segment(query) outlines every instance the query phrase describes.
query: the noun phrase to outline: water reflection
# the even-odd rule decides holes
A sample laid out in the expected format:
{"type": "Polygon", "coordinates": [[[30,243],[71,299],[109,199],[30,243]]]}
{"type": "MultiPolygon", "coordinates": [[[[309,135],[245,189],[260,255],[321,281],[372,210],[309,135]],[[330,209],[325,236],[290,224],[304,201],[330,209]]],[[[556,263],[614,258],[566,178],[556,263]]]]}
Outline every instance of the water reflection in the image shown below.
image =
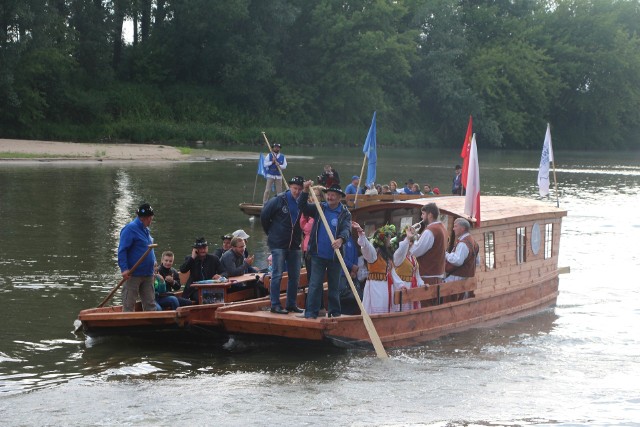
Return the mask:
{"type": "MultiPolygon", "coordinates": [[[[72,323],[79,310],[96,305],[117,282],[115,256],[120,230],[131,219],[138,201],[148,200],[157,212],[151,231],[162,250],[174,250],[177,262],[189,253],[194,237],[202,235],[219,245],[219,236],[240,228],[250,233],[249,248],[262,266],[267,257],[266,238],[258,221],[251,222],[236,207],[252,195],[256,165],[237,166],[235,162],[204,162],[191,164],[13,168],[1,167],[0,290],[5,301],[0,331],[0,394],[13,397],[0,402],[6,423],[50,424],[52,419],[68,424],[123,423],[171,424],[179,413],[181,421],[241,420],[248,424],[262,424],[275,407],[288,423],[379,424],[394,420],[399,423],[437,423],[446,418],[454,426],[506,419],[511,425],[546,423],[536,417],[544,414],[551,420],[584,422],[637,419],[637,395],[628,380],[640,377],[635,355],[640,354],[640,343],[632,327],[639,321],[638,290],[632,279],[640,275],[639,254],[631,248],[640,237],[640,223],[634,213],[640,209],[640,172],[636,155],[622,154],[593,155],[556,153],[556,159],[572,159],[557,164],[561,207],[570,211],[563,223],[559,265],[571,267],[571,275],[561,276],[558,306],[552,310],[497,327],[476,329],[435,340],[421,347],[390,350],[391,363],[380,363],[371,352],[288,346],[244,339],[212,341],[206,345],[190,346],[169,342],[141,343],[134,340],[74,340],[72,323]],[[69,404],[68,400],[97,402],[91,413],[69,404]],[[185,412],[185,399],[157,399],[175,394],[177,389],[193,405],[185,412]],[[42,183],[60,183],[57,193],[42,183]],[[42,200],[34,209],[33,200],[42,200]]],[[[536,176],[540,153],[480,153],[482,194],[537,196],[536,176]]],[[[378,174],[381,182],[410,178],[448,190],[457,154],[440,153],[422,160],[414,151],[380,149],[378,174]]],[[[331,151],[289,164],[288,173],[315,176],[328,161],[345,177],[361,166],[360,150],[331,151]]]]}
{"type": "Polygon", "coordinates": [[[116,244],[113,252],[117,252],[117,244],[119,240],[120,231],[125,225],[131,221],[134,210],[134,205],[137,198],[131,187],[131,180],[129,174],[123,169],[119,169],[116,174],[114,184],[115,201],[113,210],[113,214],[111,222],[111,232],[113,239],[116,244]]]}

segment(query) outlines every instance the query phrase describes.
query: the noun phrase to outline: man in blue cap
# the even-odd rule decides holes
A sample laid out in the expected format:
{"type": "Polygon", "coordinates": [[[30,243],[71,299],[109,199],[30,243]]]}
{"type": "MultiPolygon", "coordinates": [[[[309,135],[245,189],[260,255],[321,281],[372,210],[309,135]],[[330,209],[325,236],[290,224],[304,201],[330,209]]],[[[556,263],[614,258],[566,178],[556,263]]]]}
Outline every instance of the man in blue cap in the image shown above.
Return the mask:
{"type": "Polygon", "coordinates": [[[359,176],[354,175],[351,182],[345,189],[345,194],[358,194],[359,176]]]}
{"type": "Polygon", "coordinates": [[[270,286],[271,312],[279,314],[288,314],[289,312],[302,313],[303,310],[298,308],[296,302],[301,265],[301,251],[300,246],[302,239],[302,232],[300,226],[301,213],[298,207],[298,200],[304,184],[304,178],[300,176],[295,176],[288,182],[289,190],[268,201],[262,209],[260,218],[262,226],[267,236],[267,243],[272,256],[272,263],[273,269],[270,286]],[[288,273],[287,295],[285,309],[283,309],[280,300],[280,288],[282,276],[285,269],[285,263],[288,273]]]}
{"type": "Polygon", "coordinates": [[[154,284],[154,267],[156,259],[153,249],[142,261],[133,273],[131,269],[147,250],[149,245],[154,244],[148,227],[152,224],[154,212],[151,206],[147,203],[143,203],[137,210],[137,218],[129,223],[121,230],[118,251],[118,263],[121,270],[122,277],[127,279],[122,287],[122,296],[123,312],[129,312],[134,311],[137,298],[140,297],[144,311],[156,311],[154,284]]]}

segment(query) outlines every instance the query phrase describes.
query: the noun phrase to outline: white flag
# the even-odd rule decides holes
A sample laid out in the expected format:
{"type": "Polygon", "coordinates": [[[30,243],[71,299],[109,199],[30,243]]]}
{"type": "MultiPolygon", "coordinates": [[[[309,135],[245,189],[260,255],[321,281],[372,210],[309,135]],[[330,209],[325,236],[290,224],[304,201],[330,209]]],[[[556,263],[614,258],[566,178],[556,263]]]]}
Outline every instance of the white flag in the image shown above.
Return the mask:
{"type": "Polygon", "coordinates": [[[540,196],[544,197],[548,196],[550,184],[549,177],[549,164],[554,161],[553,157],[552,140],[551,142],[550,127],[548,123],[544,141],[540,163],[537,182],[539,187],[539,192],[540,196]]]}
{"type": "Polygon", "coordinates": [[[475,227],[480,226],[481,215],[480,214],[480,182],[478,157],[475,134],[473,134],[469,156],[469,166],[466,186],[465,205],[464,212],[469,216],[476,219],[475,227]]]}

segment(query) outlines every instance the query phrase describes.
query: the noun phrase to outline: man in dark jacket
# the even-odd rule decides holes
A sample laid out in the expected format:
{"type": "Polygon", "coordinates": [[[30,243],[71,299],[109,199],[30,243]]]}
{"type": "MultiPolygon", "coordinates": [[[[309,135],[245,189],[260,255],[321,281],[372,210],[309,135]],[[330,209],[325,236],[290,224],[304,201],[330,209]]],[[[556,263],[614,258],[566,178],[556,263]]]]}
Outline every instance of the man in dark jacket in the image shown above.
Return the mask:
{"type": "Polygon", "coordinates": [[[263,228],[268,237],[267,241],[272,257],[272,273],[270,286],[271,312],[281,314],[286,314],[290,312],[303,313],[297,306],[296,301],[301,265],[301,251],[300,247],[302,236],[300,225],[300,214],[298,206],[298,200],[304,184],[304,178],[300,176],[295,176],[288,183],[290,189],[269,200],[262,209],[260,219],[263,228]],[[285,262],[287,267],[288,277],[286,309],[282,308],[280,301],[280,289],[282,276],[285,268],[285,262]]]}
{"type": "Polygon", "coordinates": [[[321,208],[328,223],[332,236],[336,240],[332,242],[315,204],[308,203],[310,186],[314,183],[306,180],[303,187],[303,191],[298,202],[299,207],[303,214],[314,217],[314,225],[310,235],[308,250],[311,256],[311,272],[306,309],[304,313],[305,318],[317,318],[322,300],[324,276],[326,271],[328,282],[328,317],[339,317],[341,313],[339,284],[341,265],[335,253],[335,249],[340,249],[342,245],[350,239],[351,221],[351,214],[340,201],[346,195],[338,184],[323,190],[326,201],[321,203],[321,208]]]}
{"type": "Polygon", "coordinates": [[[205,280],[218,279],[224,274],[224,270],[220,261],[216,256],[208,253],[208,243],[204,237],[199,237],[195,242],[193,246],[191,255],[186,257],[179,270],[182,273],[190,272],[190,276],[184,288],[183,297],[188,298],[196,303],[198,297],[196,289],[191,288],[191,283],[205,280]]]}

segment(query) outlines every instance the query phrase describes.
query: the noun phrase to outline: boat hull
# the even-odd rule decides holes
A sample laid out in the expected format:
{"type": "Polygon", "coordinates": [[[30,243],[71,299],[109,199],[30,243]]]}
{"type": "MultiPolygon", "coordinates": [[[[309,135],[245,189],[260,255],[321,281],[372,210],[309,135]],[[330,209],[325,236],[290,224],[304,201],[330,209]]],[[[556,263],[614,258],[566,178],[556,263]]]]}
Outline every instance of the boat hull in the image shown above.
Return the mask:
{"type": "Polygon", "coordinates": [[[181,336],[187,340],[192,336],[206,336],[219,337],[224,335],[221,322],[215,318],[215,310],[224,304],[208,304],[196,306],[182,307],[177,310],[171,310],[151,312],[138,311],[134,312],[121,312],[121,306],[110,307],[101,309],[90,309],[81,311],[78,316],[83,334],[90,337],[119,336],[154,339],[158,337],[174,337],[181,336]]]}
{"type": "MultiPolygon", "coordinates": [[[[557,276],[545,278],[527,286],[511,289],[502,293],[480,297],[475,296],[467,299],[408,311],[374,315],[370,317],[385,348],[403,347],[421,344],[447,334],[463,331],[475,327],[489,326],[533,314],[555,305],[558,293],[558,280],[557,276]]],[[[236,306],[221,308],[216,314],[228,333],[257,336],[268,336],[315,342],[322,342],[339,347],[352,348],[356,347],[373,348],[361,315],[350,316],[344,315],[338,318],[301,319],[290,314],[286,316],[269,313],[258,302],[240,304],[236,306]]]]}

